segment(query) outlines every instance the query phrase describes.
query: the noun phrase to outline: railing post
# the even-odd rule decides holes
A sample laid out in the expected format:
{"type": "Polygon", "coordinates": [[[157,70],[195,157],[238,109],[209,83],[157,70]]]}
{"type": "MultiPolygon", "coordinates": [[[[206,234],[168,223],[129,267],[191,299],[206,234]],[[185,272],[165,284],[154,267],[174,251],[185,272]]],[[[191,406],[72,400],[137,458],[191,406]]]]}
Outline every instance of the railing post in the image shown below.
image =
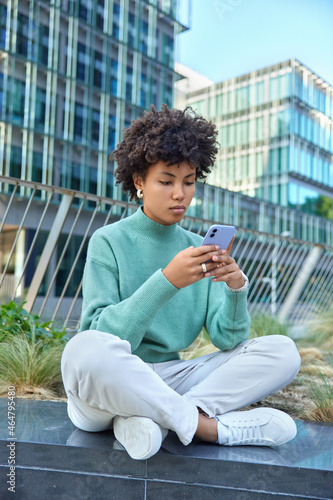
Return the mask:
{"type": "Polygon", "coordinates": [[[30,285],[26,300],[25,308],[29,313],[31,311],[36,299],[38,292],[56,246],[64,224],[74,197],[74,193],[70,195],[66,194],[63,197],[54,220],[37,267],[30,285]]]}
{"type": "Polygon", "coordinates": [[[282,323],[286,320],[290,312],[294,306],[313,270],[315,266],[319,259],[319,256],[322,250],[320,246],[314,246],[311,250],[304,263],[296,279],[280,310],[278,314],[278,318],[282,323]]]}

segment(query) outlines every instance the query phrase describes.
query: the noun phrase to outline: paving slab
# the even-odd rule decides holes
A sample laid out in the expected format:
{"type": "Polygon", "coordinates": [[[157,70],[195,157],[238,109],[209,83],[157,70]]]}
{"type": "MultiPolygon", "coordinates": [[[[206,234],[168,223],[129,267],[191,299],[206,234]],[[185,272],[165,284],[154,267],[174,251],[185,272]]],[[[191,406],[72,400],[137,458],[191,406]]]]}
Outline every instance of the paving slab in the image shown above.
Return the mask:
{"type": "Polygon", "coordinates": [[[15,436],[9,436],[7,417],[7,399],[1,398],[0,404],[0,499],[14,498],[18,500],[72,499],[146,499],[224,499],[250,500],[273,499],[333,499],[333,425],[296,420],[298,434],[292,442],[276,447],[260,447],[250,446],[226,447],[195,441],[186,447],[181,444],[175,433],[171,432],[164,441],[161,450],[148,460],[140,461],[132,460],[115,439],[112,430],[99,433],[87,433],[76,428],[67,417],[66,403],[59,402],[16,399],[15,424],[15,436]],[[8,489],[10,468],[9,460],[15,450],[15,497],[8,489]]]}

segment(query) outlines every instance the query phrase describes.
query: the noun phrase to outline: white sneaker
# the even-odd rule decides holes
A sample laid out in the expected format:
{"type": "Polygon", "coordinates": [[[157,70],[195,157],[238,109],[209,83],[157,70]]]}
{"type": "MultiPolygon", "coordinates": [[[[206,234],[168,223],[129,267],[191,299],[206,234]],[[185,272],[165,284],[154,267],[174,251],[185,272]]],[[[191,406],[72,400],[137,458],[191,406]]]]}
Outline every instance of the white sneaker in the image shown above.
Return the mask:
{"type": "Polygon", "coordinates": [[[168,431],[160,426],[151,419],[144,417],[124,417],[116,416],[113,421],[113,428],[115,437],[133,459],[142,460],[150,457],[157,453],[161,446],[163,440],[166,436],[168,431]]]}
{"type": "Polygon", "coordinates": [[[233,411],[216,417],[218,424],[218,443],[228,446],[248,445],[267,446],[275,446],[283,444],[291,440],[296,436],[297,430],[296,425],[292,418],[284,412],[270,408],[264,408],[245,411],[233,411]]]}

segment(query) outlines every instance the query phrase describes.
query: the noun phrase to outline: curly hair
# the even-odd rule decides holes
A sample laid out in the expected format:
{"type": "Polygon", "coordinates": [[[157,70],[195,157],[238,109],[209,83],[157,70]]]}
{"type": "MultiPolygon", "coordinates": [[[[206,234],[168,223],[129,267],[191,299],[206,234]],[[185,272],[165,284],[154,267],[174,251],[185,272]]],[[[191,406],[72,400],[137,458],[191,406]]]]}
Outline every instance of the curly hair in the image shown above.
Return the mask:
{"type": "Polygon", "coordinates": [[[110,159],[114,158],[117,163],[117,168],[115,172],[116,184],[122,184],[122,190],[130,193],[130,199],[137,198],[132,176],[135,172],[144,179],[149,167],[159,161],[166,161],[168,166],[187,162],[196,168],[196,179],[205,179],[212,169],[216,155],[218,151],[217,132],[215,125],[195,113],[191,107],[186,107],[186,110],[170,109],[164,104],[159,112],[152,104],[150,110],[145,112],[143,116],[133,121],[129,128],[125,130],[123,140],[118,144],[116,149],[111,155],[110,159]]]}

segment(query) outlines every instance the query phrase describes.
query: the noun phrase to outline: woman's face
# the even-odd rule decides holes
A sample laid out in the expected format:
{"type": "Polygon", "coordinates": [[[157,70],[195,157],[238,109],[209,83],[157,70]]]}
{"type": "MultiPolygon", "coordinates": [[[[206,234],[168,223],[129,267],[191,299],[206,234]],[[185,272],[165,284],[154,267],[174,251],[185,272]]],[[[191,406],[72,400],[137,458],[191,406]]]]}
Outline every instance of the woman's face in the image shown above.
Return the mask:
{"type": "Polygon", "coordinates": [[[136,189],[142,189],[143,195],[143,211],[150,219],[163,225],[171,225],[181,221],[193,198],[195,191],[195,185],[196,169],[185,162],[167,167],[167,162],[161,161],[150,166],[144,180],[140,177],[133,176],[133,178],[136,189]]]}

